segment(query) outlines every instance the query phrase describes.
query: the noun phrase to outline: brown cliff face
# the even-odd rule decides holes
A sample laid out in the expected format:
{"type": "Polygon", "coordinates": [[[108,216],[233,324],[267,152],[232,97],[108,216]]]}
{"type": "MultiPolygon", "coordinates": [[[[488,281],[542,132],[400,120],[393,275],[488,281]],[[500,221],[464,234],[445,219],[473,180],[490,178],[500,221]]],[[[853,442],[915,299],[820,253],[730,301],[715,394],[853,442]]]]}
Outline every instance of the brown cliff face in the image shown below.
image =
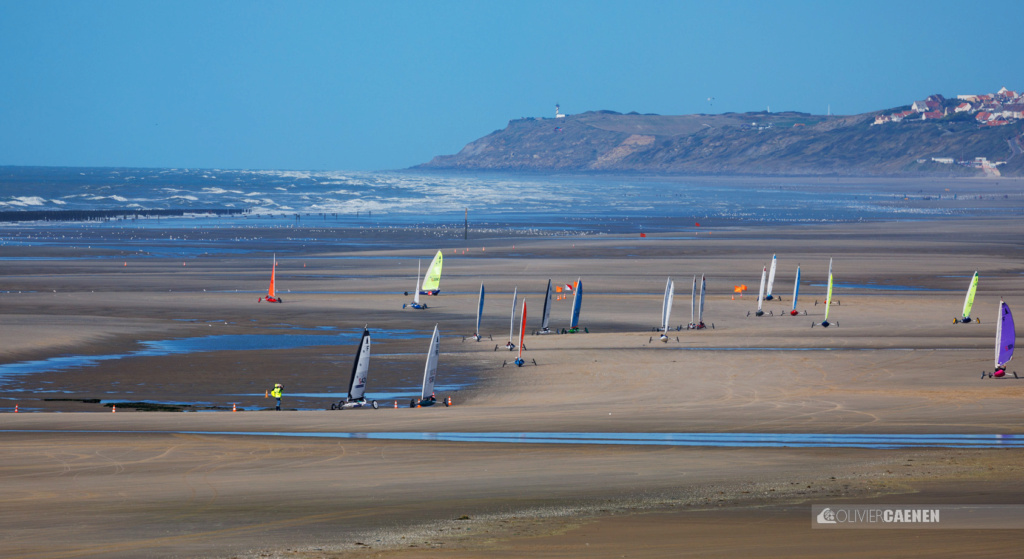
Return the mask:
{"type": "Polygon", "coordinates": [[[1022,176],[1024,157],[1022,152],[1024,121],[997,127],[981,127],[970,118],[958,117],[925,121],[915,120],[871,126],[877,113],[848,116],[825,116],[791,112],[669,116],[614,113],[600,110],[556,119],[522,119],[511,121],[507,127],[467,144],[457,155],[438,156],[418,169],[554,172],[588,172],[696,174],[900,176],[979,176],[983,171],[965,166],[931,162],[932,156],[966,161],[982,156],[991,161],[1007,161],[998,169],[1005,176],[1022,176]]]}

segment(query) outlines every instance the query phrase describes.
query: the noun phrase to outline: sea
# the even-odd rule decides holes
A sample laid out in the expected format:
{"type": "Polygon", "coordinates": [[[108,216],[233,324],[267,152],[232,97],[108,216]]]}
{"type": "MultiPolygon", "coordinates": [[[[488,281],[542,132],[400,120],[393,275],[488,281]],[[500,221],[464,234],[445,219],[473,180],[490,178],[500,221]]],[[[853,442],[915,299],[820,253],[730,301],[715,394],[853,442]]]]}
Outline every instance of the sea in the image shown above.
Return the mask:
{"type": "MultiPolygon", "coordinates": [[[[692,238],[691,233],[718,227],[790,224],[796,227],[840,222],[1019,217],[1024,211],[1023,191],[1007,181],[898,181],[874,179],[718,177],[668,177],[589,175],[524,175],[471,173],[89,168],[0,167],[0,261],[110,258],[195,258],[216,253],[262,259],[255,266],[264,271],[271,251],[279,258],[304,252],[304,257],[351,250],[438,247],[437,238],[446,238],[451,247],[468,232],[473,240],[492,236],[567,236],[676,233],[663,238],[692,238]]],[[[65,398],[65,386],[35,381],[42,371],[89,370],[111,360],[162,357],[171,360],[184,353],[251,349],[255,345],[285,344],[282,350],[325,344],[351,346],[360,329],[284,333],[254,326],[250,334],[173,340],[139,340],[138,350],[106,355],[61,355],[50,359],[4,364],[0,371],[13,400],[23,392],[65,398]]],[[[417,379],[397,377],[374,386],[373,398],[398,399],[417,393],[417,379]]],[[[293,404],[304,409],[324,409],[338,393],[293,394],[293,404]]],[[[258,395],[206,394],[207,407],[256,400],[256,408],[264,406],[258,395]]],[[[474,384],[476,371],[449,371],[447,391],[474,384]]],[[[138,396],[114,386],[104,396],[110,403],[138,396]]],[[[253,302],[257,290],[240,295],[253,302]]],[[[198,315],[190,320],[220,323],[198,315]]],[[[427,335],[405,332],[402,337],[427,335]]],[[[0,295],[20,293],[0,290],[0,295]]]]}
{"type": "Polygon", "coordinates": [[[959,181],[814,178],[700,177],[475,174],[405,171],[385,172],[37,167],[0,167],[0,214],[7,216],[0,227],[23,227],[26,223],[9,221],[14,212],[123,211],[123,215],[93,220],[92,227],[119,227],[128,219],[134,227],[193,228],[198,226],[267,227],[441,227],[508,228],[542,234],[578,234],[677,231],[683,228],[736,224],[781,223],[806,224],[859,221],[926,220],[953,217],[990,218],[1024,213],[1022,194],[997,181],[959,181]],[[183,215],[173,217],[132,215],[140,210],[183,210],[183,215]],[[237,212],[211,215],[209,209],[237,212]]]}

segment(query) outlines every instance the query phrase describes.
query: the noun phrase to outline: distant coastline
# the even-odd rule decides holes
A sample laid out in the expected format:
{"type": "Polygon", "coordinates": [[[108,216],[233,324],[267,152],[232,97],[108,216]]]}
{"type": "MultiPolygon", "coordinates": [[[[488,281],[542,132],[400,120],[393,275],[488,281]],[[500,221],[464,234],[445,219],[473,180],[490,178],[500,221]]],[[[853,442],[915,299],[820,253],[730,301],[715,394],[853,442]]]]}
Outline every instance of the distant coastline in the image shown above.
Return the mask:
{"type": "Polygon", "coordinates": [[[1005,88],[994,94],[961,96],[952,100],[936,94],[907,106],[850,116],[818,115],[790,111],[684,115],[624,114],[605,110],[566,115],[556,111],[554,118],[523,118],[510,121],[506,127],[471,142],[455,155],[439,155],[411,170],[534,172],[543,173],[622,174],[638,173],[669,176],[907,177],[992,178],[1024,176],[1024,97],[1005,88]]]}

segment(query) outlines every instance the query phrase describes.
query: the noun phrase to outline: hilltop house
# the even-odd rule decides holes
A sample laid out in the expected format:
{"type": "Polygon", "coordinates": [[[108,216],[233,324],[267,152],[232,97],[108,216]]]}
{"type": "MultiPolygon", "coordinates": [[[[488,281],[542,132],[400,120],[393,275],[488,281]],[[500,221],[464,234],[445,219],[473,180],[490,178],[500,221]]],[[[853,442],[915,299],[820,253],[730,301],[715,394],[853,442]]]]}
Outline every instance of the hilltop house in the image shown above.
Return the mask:
{"type": "Polygon", "coordinates": [[[1024,97],[1019,93],[1003,87],[996,94],[981,94],[957,95],[958,104],[949,103],[941,94],[930,95],[924,101],[915,101],[909,110],[889,115],[877,115],[872,125],[878,125],[890,122],[899,123],[911,114],[921,114],[920,120],[940,119],[952,113],[963,113],[974,114],[977,123],[984,126],[1003,125],[1024,119],[1024,97]]]}

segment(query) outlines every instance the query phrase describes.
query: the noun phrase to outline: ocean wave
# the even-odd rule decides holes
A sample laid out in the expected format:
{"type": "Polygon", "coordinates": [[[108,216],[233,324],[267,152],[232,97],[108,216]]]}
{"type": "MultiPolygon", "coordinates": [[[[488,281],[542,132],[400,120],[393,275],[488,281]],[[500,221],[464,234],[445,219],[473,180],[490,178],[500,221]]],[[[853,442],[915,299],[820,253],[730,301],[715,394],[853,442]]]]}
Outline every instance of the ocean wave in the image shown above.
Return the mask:
{"type": "Polygon", "coordinates": [[[313,176],[313,172],[303,171],[286,171],[264,170],[249,171],[249,172],[258,175],[270,176],[283,178],[302,179],[309,179],[313,176]]]}
{"type": "Polygon", "coordinates": [[[8,209],[62,209],[103,210],[129,207],[145,209],[244,208],[260,215],[308,213],[395,215],[401,219],[450,220],[468,210],[479,222],[495,215],[503,219],[567,220],[582,216],[613,217],[617,220],[694,216],[760,221],[764,220],[809,221],[856,218],[943,215],[965,211],[919,204],[893,203],[898,198],[864,190],[823,192],[801,187],[775,189],[771,181],[753,188],[678,179],[626,179],[569,176],[535,177],[450,175],[391,172],[132,169],[128,172],[108,169],[72,169],[54,181],[52,173],[37,177],[28,169],[26,175],[8,183],[0,182],[0,207],[8,209]]]}
{"type": "Polygon", "coordinates": [[[260,199],[252,198],[247,198],[240,200],[243,202],[250,205],[255,206],[277,206],[278,204],[271,199],[267,198],[260,199]]]}
{"type": "Polygon", "coordinates": [[[16,196],[3,204],[22,207],[31,206],[41,206],[46,204],[46,200],[38,196],[16,196]]]}

